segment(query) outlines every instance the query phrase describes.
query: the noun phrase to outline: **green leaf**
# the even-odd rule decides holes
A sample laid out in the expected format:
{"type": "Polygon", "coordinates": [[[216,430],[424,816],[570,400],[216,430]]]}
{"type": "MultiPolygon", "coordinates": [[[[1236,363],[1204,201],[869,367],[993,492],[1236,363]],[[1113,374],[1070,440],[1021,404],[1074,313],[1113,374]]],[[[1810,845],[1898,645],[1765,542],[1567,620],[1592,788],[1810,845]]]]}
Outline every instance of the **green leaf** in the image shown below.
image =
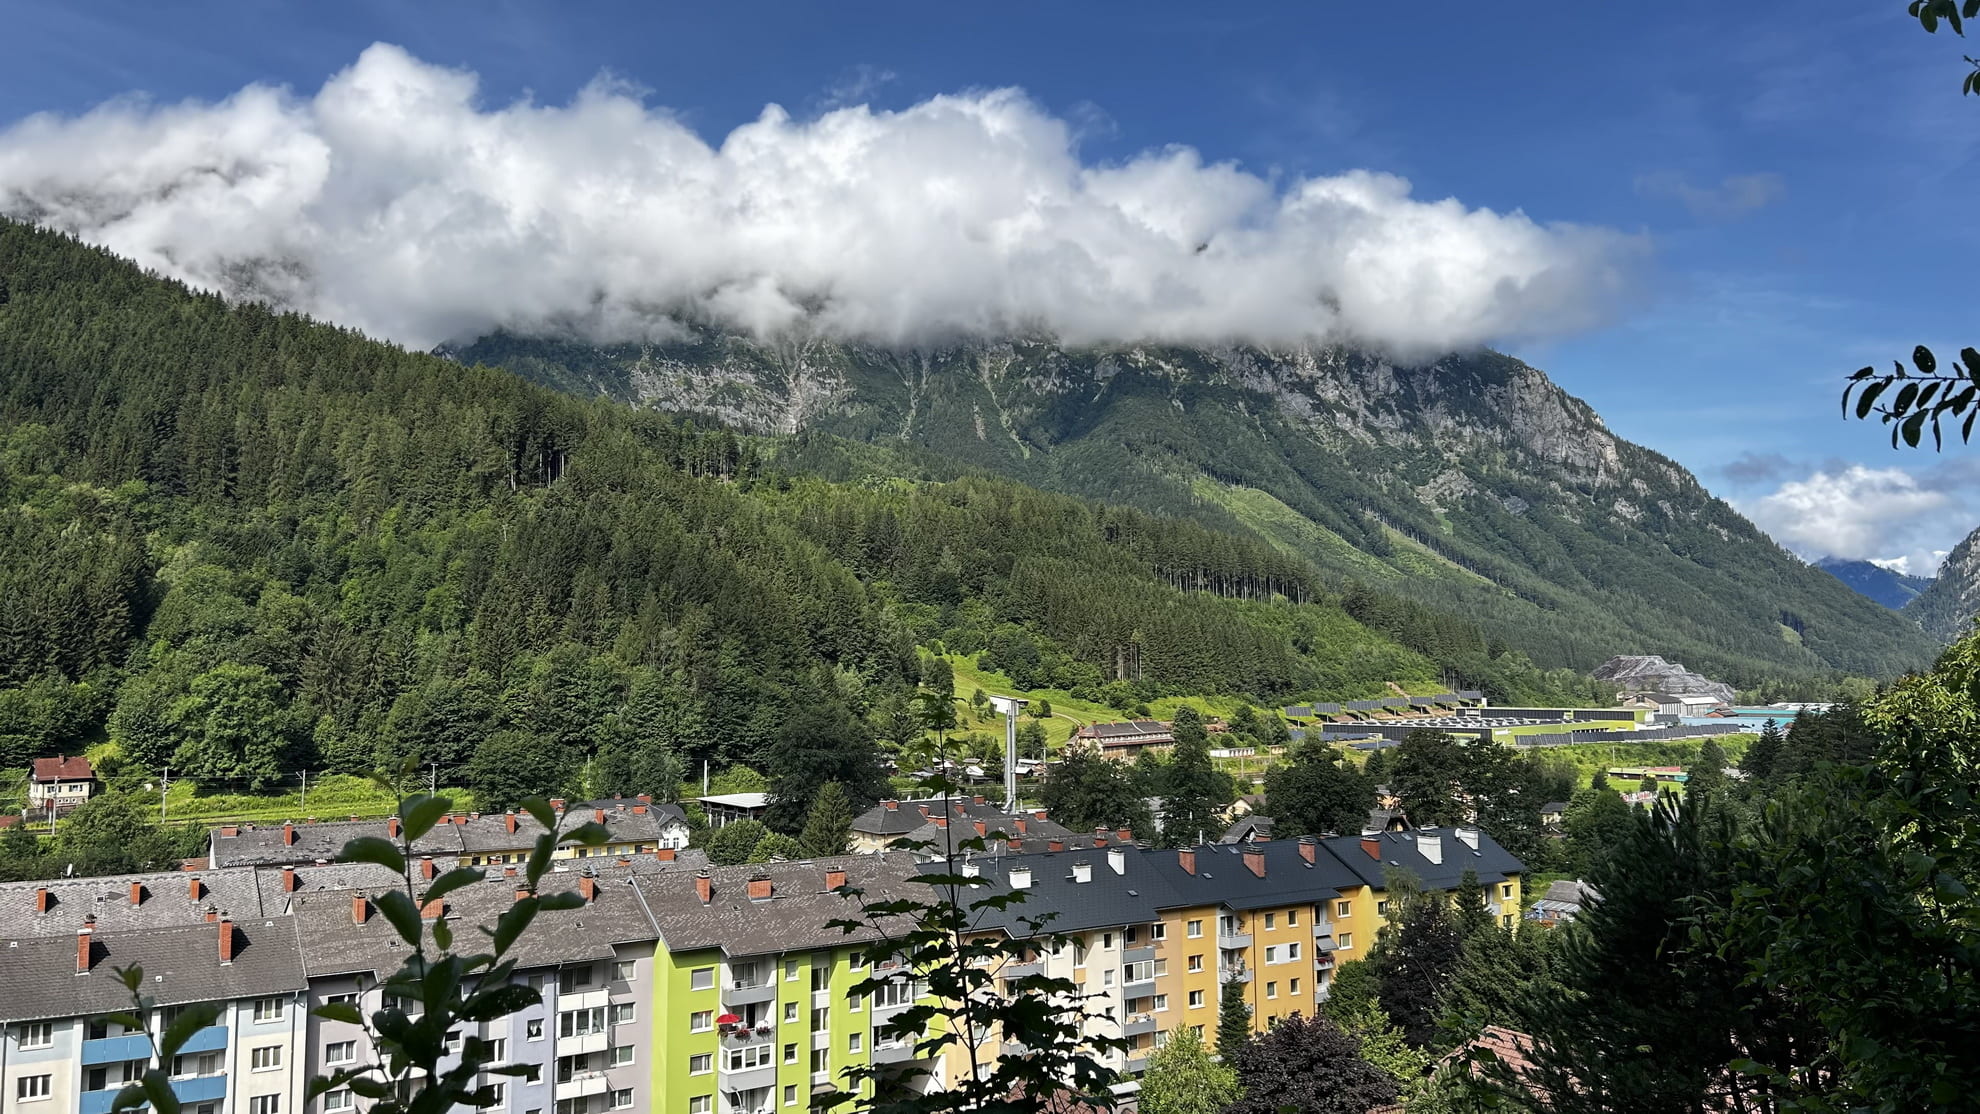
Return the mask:
{"type": "Polygon", "coordinates": [[[1883,380],[1872,384],[1867,387],[1857,401],[1856,415],[1858,419],[1864,419],[1870,414],[1876,400],[1890,384],[1890,380],[1883,380]]]}
{"type": "Polygon", "coordinates": [[[609,842],[611,832],[604,826],[594,822],[588,822],[562,835],[561,842],[596,846],[609,842]]]}
{"type": "Polygon", "coordinates": [[[428,903],[471,884],[484,880],[486,876],[485,872],[478,868],[457,868],[439,876],[423,893],[420,900],[424,903],[428,903]]]}
{"type": "Polygon", "coordinates": [[[520,802],[520,807],[546,830],[554,830],[557,825],[557,819],[547,800],[541,797],[531,797],[520,802]]]}
{"type": "Polygon", "coordinates": [[[222,1012],[222,1006],[218,1003],[202,1003],[186,1007],[161,1034],[159,1045],[159,1054],[161,1062],[169,1063],[195,1033],[218,1022],[222,1012]]]}
{"type": "Polygon", "coordinates": [[[393,1093],[391,1087],[384,1082],[368,1076],[351,1079],[348,1084],[351,1090],[360,1097],[376,1100],[386,1098],[393,1093]]]}
{"type": "Polygon", "coordinates": [[[430,832],[441,817],[451,809],[451,801],[446,798],[422,795],[407,799],[401,810],[404,821],[405,836],[408,842],[416,841],[430,832]]]}
{"type": "Polygon", "coordinates": [[[498,954],[504,954],[535,918],[539,910],[539,898],[527,897],[518,901],[498,917],[495,928],[490,933],[493,945],[498,954]]]}
{"type": "Polygon", "coordinates": [[[1929,417],[1929,412],[1921,410],[1914,414],[1903,422],[1901,429],[1903,438],[1907,445],[1915,448],[1919,443],[1925,420],[1929,417]]]}
{"type": "Polygon", "coordinates": [[[410,897],[402,891],[390,890],[379,895],[376,902],[380,910],[392,924],[402,938],[412,947],[419,948],[421,934],[419,910],[414,906],[410,897]]]}
{"type": "Polygon", "coordinates": [[[1851,381],[1859,381],[1871,377],[1874,373],[1874,367],[1865,366],[1850,376],[1851,381]]]}
{"type": "Polygon", "coordinates": [[[1937,365],[1935,355],[1925,346],[1919,345],[1914,348],[1912,359],[1914,364],[1922,374],[1929,375],[1935,373],[1937,365]]]}
{"type": "Polygon", "coordinates": [[[540,994],[524,984],[505,984],[487,988],[471,996],[461,1004],[457,1012],[461,1019],[469,1021],[489,1021],[502,1017],[540,1003],[540,994]]]}
{"type": "Polygon", "coordinates": [[[577,892],[564,891],[540,896],[539,903],[541,909],[547,911],[564,911],[584,908],[585,901],[577,892]]]}
{"type": "Polygon", "coordinates": [[[398,846],[383,838],[374,836],[365,836],[348,841],[339,856],[340,861],[350,863],[371,863],[382,866],[402,876],[405,872],[405,860],[398,846]]]}
{"type": "Polygon", "coordinates": [[[451,951],[453,942],[453,932],[444,916],[434,920],[432,930],[436,946],[443,952],[451,951]]]}
{"type": "Polygon", "coordinates": [[[1907,383],[1900,389],[1895,401],[1891,406],[1892,411],[1899,415],[1908,414],[1919,393],[1919,383],[1907,383]]]}
{"type": "Polygon", "coordinates": [[[311,1011],[313,1015],[323,1019],[353,1024],[362,1024],[364,1018],[355,1004],[346,1002],[333,1002],[317,1007],[311,1011]]]}

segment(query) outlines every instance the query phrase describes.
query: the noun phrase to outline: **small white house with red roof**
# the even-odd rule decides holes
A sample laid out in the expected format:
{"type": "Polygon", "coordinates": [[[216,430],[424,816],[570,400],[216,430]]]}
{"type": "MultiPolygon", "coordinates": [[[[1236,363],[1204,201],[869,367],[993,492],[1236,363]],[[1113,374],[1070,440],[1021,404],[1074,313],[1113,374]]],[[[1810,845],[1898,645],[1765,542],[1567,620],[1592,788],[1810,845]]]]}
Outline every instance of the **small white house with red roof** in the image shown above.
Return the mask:
{"type": "Polygon", "coordinates": [[[96,787],[93,769],[86,757],[53,757],[33,759],[28,792],[28,803],[30,808],[60,812],[69,810],[89,799],[96,787]]]}

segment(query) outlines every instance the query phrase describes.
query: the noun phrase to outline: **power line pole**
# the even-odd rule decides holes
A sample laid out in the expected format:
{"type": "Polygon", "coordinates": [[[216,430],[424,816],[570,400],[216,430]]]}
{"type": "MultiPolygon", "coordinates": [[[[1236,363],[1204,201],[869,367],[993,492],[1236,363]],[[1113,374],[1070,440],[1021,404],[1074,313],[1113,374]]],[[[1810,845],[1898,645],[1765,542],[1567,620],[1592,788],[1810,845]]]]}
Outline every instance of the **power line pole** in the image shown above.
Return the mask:
{"type": "Polygon", "coordinates": [[[307,792],[307,780],[308,770],[304,768],[301,772],[301,789],[299,807],[306,810],[307,792]]]}
{"type": "Polygon", "coordinates": [[[437,795],[437,762],[429,763],[430,769],[430,780],[429,795],[437,795]]]}
{"type": "Polygon", "coordinates": [[[169,772],[169,765],[165,765],[160,782],[160,792],[161,796],[160,809],[161,825],[166,821],[167,807],[167,795],[170,783],[169,772]]]}

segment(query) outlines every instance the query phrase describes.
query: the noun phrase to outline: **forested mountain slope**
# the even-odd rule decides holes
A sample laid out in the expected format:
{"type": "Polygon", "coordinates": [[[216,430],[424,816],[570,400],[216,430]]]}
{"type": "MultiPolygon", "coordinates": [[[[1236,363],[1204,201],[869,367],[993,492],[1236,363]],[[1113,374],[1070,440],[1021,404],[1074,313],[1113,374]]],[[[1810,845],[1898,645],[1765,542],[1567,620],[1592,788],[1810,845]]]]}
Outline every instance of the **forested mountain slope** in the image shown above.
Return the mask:
{"type": "Polygon", "coordinates": [[[761,432],[823,431],[882,444],[913,444],[1044,487],[1249,531],[1317,564],[1335,583],[1379,587],[1476,623],[1544,665],[1587,669],[1615,654],[1658,653],[1744,685],[1831,670],[1884,675],[1926,663],[1932,649],[1916,628],[1787,553],[1669,459],[1613,436],[1591,409],[1518,360],[1491,352],[1450,357],[1427,367],[1400,367],[1355,350],[1129,348],[1075,351],[1037,340],[902,353],[820,341],[767,345],[705,332],[670,344],[612,347],[495,335],[454,351],[458,358],[499,364],[568,391],[706,415],[761,432]]]}
{"type": "Polygon", "coordinates": [[[1887,608],[1901,609],[1931,585],[1933,578],[1910,576],[1885,568],[1867,560],[1852,560],[1836,558],[1824,558],[1814,563],[1817,567],[1829,573],[1858,593],[1887,608]]]}
{"type": "Polygon", "coordinates": [[[1942,642],[1949,643],[1971,632],[1975,615],[1980,613],[1980,530],[1975,530],[1954,547],[1941,564],[1937,577],[1904,607],[1904,614],[1913,618],[1929,635],[1942,642]]]}
{"type": "Polygon", "coordinates": [[[1380,694],[1386,682],[1486,683],[1508,699],[1575,696],[1511,654],[1488,659],[1483,631],[1391,596],[1357,594],[1353,619],[1306,562],[1260,540],[1036,490],[938,461],[946,482],[919,480],[914,456],[814,435],[784,441],[767,465],[751,441],[609,402],[572,398],[506,373],[406,352],[336,328],[196,293],[63,237],[0,221],[0,768],[110,734],[138,764],[223,784],[259,785],[301,768],[356,771],[415,752],[452,768],[478,760],[540,763],[546,788],[592,753],[645,746],[667,763],[767,761],[790,779],[870,779],[871,740],[913,724],[904,702],[921,673],[917,642],[991,653],[997,667],[1032,684],[1084,689],[1122,704],[1175,692],[1246,692],[1262,699],[1380,694]]]}

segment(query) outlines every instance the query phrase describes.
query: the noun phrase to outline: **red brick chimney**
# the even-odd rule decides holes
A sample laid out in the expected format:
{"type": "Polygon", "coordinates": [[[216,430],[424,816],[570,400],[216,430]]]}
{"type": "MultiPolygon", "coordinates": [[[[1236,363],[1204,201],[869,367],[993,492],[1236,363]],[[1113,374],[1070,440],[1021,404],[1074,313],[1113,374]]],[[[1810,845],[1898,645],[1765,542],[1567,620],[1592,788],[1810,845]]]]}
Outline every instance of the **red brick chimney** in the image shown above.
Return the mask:
{"type": "Polygon", "coordinates": [[[510,809],[505,816],[505,828],[507,833],[513,834],[517,831],[518,825],[518,819],[514,811],[510,809]]]}
{"type": "Polygon", "coordinates": [[[630,867],[633,861],[631,857],[622,855],[615,862],[618,867],[630,867]]]}
{"type": "Polygon", "coordinates": [[[1179,865],[1186,873],[1192,875],[1196,875],[1196,851],[1192,848],[1182,848],[1177,851],[1179,865]]]}
{"type": "Polygon", "coordinates": [[[398,838],[401,830],[401,823],[400,818],[396,816],[392,816],[387,819],[387,828],[388,838],[398,838]]]}
{"type": "Polygon", "coordinates": [[[529,891],[525,886],[518,885],[514,891],[514,900],[520,902],[529,896],[529,891]]]}
{"type": "Polygon", "coordinates": [[[705,868],[701,868],[697,873],[694,880],[697,894],[701,902],[705,905],[712,901],[713,886],[709,871],[705,868]]]}
{"type": "Polygon", "coordinates": [[[203,918],[206,923],[216,923],[219,918],[220,913],[215,905],[209,904],[205,909],[203,918]]]}
{"type": "Polygon", "coordinates": [[[636,795],[635,799],[642,805],[650,805],[653,801],[651,794],[642,793],[636,795]]]}
{"type": "Polygon", "coordinates": [[[282,889],[284,893],[293,893],[299,888],[299,882],[295,867],[291,865],[283,866],[282,889]]]}
{"type": "Polygon", "coordinates": [[[1007,848],[1010,853],[1015,854],[1020,854],[1023,850],[1023,841],[1016,838],[1010,838],[1007,842],[1007,848]]]}
{"type": "Polygon", "coordinates": [[[502,874],[506,878],[514,878],[518,876],[518,871],[516,867],[512,866],[505,866],[502,874]]]}
{"type": "Polygon", "coordinates": [[[1027,819],[1021,816],[1014,819],[1014,826],[1017,834],[1022,835],[1027,834],[1027,819]]]}
{"type": "Polygon", "coordinates": [[[1096,827],[1094,833],[1093,846],[1097,848],[1107,846],[1109,839],[1109,831],[1104,827],[1096,827]]]}
{"type": "Polygon", "coordinates": [[[44,886],[36,889],[35,909],[37,913],[46,913],[53,906],[53,898],[48,888],[44,886]]]}
{"type": "Polygon", "coordinates": [[[595,901],[597,896],[597,883],[595,875],[587,870],[579,879],[579,894],[587,903],[595,901]]]}
{"type": "Polygon", "coordinates": [[[897,800],[883,800],[882,804],[886,812],[894,812],[898,811],[900,802],[897,800]]]}
{"type": "Polygon", "coordinates": [[[231,964],[234,958],[236,943],[234,926],[230,918],[223,916],[218,923],[218,955],[220,964],[231,964]]]}
{"type": "Polygon", "coordinates": [[[676,861],[677,856],[675,848],[658,848],[653,853],[657,861],[668,862],[676,861]]]}
{"type": "Polygon", "coordinates": [[[92,964],[93,934],[95,919],[93,914],[85,917],[83,924],[77,931],[77,961],[76,974],[88,974],[92,964]]]}
{"type": "Polygon", "coordinates": [[[199,875],[194,875],[188,880],[189,899],[196,903],[204,897],[205,888],[199,875]]]}
{"type": "Polygon", "coordinates": [[[1371,858],[1379,861],[1381,857],[1379,840],[1372,836],[1363,836],[1360,842],[1362,850],[1371,858]]]}
{"type": "Polygon", "coordinates": [[[134,881],[129,884],[129,902],[134,907],[141,906],[145,896],[145,888],[142,882],[134,881]]]}
{"type": "Polygon", "coordinates": [[[1298,847],[1300,856],[1309,864],[1315,863],[1317,851],[1317,839],[1309,834],[1298,838],[1298,847]]]}
{"type": "Polygon", "coordinates": [[[847,881],[847,872],[841,865],[826,868],[824,877],[825,887],[828,892],[834,892],[844,887],[847,881]]]}
{"type": "Polygon", "coordinates": [[[747,886],[747,895],[749,900],[754,901],[768,900],[772,895],[773,886],[770,877],[762,875],[756,875],[749,879],[747,886]]]}
{"type": "Polygon", "coordinates": [[[972,799],[974,804],[977,806],[982,806],[986,804],[986,798],[982,795],[974,795],[972,799]]]}
{"type": "Polygon", "coordinates": [[[594,822],[603,825],[606,821],[606,813],[604,809],[594,809],[594,822]]]}
{"type": "Polygon", "coordinates": [[[283,841],[285,846],[292,846],[296,841],[295,827],[292,821],[285,821],[283,825],[283,841]]]}
{"type": "Polygon", "coordinates": [[[987,826],[986,821],[978,820],[974,822],[974,827],[978,836],[981,837],[987,836],[987,826]]]}
{"type": "Polygon", "coordinates": [[[227,838],[237,837],[239,834],[239,829],[238,825],[229,824],[220,826],[220,836],[227,838]]]}
{"type": "Polygon", "coordinates": [[[644,804],[635,804],[631,810],[634,815],[645,815],[648,811],[648,807],[644,804]]]}
{"type": "Polygon", "coordinates": [[[1043,821],[1047,819],[1047,810],[1043,808],[1034,809],[1032,815],[1036,820],[1043,821]]]}
{"type": "Polygon", "coordinates": [[[1242,852],[1244,865],[1258,877],[1262,878],[1266,875],[1265,858],[1262,848],[1247,845],[1242,852]]]}
{"type": "Polygon", "coordinates": [[[1132,843],[1133,839],[1132,830],[1128,828],[1121,828],[1116,831],[1116,838],[1117,842],[1125,844],[1132,843]]]}
{"type": "Polygon", "coordinates": [[[945,816],[937,816],[931,818],[933,822],[938,829],[946,829],[948,825],[948,818],[945,816]]]}
{"type": "Polygon", "coordinates": [[[1048,841],[1048,849],[1053,852],[1060,852],[1065,850],[1066,845],[1064,840],[1055,838],[1048,841]]]}
{"type": "Polygon", "coordinates": [[[353,925],[363,925],[367,922],[369,914],[369,904],[364,892],[355,892],[351,900],[351,917],[353,925]]]}
{"type": "Polygon", "coordinates": [[[561,813],[564,811],[566,800],[562,798],[549,799],[549,804],[553,812],[561,813]]]}
{"type": "Polygon", "coordinates": [[[437,919],[443,916],[446,910],[446,903],[444,897],[427,902],[422,908],[421,913],[422,919],[431,920],[437,919]]]}
{"type": "Polygon", "coordinates": [[[419,865],[419,871],[423,880],[430,881],[434,879],[436,872],[436,867],[430,855],[421,857],[419,865]]]}

